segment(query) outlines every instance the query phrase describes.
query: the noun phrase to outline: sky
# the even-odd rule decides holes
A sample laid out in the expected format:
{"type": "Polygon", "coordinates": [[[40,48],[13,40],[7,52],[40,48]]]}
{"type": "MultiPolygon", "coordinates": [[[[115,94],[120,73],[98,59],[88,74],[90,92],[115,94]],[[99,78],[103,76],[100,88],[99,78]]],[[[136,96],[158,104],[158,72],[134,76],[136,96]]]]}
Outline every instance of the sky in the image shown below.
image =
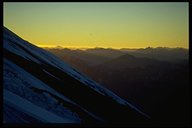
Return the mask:
{"type": "Polygon", "coordinates": [[[156,2],[152,3],[148,2],[113,2],[101,3],[97,2],[95,3],[81,2],[77,3],[63,2],[50,3],[20,2],[16,3],[12,2],[3,2],[3,25],[12,31],[22,38],[38,46],[47,47],[58,46],[80,48],[100,47],[109,48],[133,48],[156,47],[177,47],[188,48],[189,42],[189,6],[188,2],[156,2]]]}

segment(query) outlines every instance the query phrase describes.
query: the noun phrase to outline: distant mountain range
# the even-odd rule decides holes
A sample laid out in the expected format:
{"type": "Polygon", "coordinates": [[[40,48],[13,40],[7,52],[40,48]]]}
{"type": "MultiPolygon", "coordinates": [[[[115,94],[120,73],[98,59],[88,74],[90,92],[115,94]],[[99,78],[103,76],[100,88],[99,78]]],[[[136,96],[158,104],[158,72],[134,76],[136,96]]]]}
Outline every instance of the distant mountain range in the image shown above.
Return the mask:
{"type": "Polygon", "coordinates": [[[188,49],[180,48],[172,48],[164,47],[150,48],[152,47],[133,49],[123,48],[119,49],[105,48],[90,48],[83,50],[79,49],[71,50],[73,49],[64,48],[60,46],[56,47],[50,48],[43,48],[49,50],[47,51],[55,52],[58,54],[56,55],[64,54],[66,55],[67,53],[65,52],[72,52],[76,55],[77,51],[81,53],[86,54],[88,53],[93,56],[94,55],[95,57],[95,55],[104,57],[113,58],[113,59],[121,56],[125,54],[134,55],[132,56],[139,57],[145,57],[158,60],[172,62],[177,62],[181,60],[188,60],[189,56],[189,51],[188,49]],[[61,51],[58,51],[59,50],[61,51]]]}
{"type": "MultiPolygon", "coordinates": [[[[62,123],[95,124],[103,124],[107,125],[112,124],[126,124],[126,126],[142,126],[148,124],[151,119],[149,116],[127,101],[121,98],[114,93],[78,71],[51,53],[33,45],[24,40],[6,28],[4,28],[3,31],[3,124],[18,124],[29,123],[33,124],[46,123],[62,123]]],[[[79,59],[91,66],[100,63],[96,62],[102,60],[103,62],[107,60],[105,57],[101,58],[95,55],[93,59],[89,54],[79,52],[78,54],[66,50],[66,53],[74,55],[79,55],[79,59]],[[96,60],[92,62],[88,62],[88,60],[96,60]],[[80,56],[86,56],[87,58],[82,57],[80,56]]],[[[66,56],[63,54],[58,57],[66,56]]]]}
{"type": "Polygon", "coordinates": [[[164,61],[173,62],[177,62],[183,60],[188,60],[189,56],[189,50],[182,48],[174,48],[160,47],[154,48],[148,47],[144,49],[131,50],[127,49],[121,49],[121,51],[127,52],[132,55],[139,57],[146,57],[159,60],[164,61]]]}
{"type": "Polygon", "coordinates": [[[103,85],[129,101],[136,106],[142,110],[147,111],[159,124],[167,126],[167,125],[174,126],[181,125],[181,126],[189,124],[189,119],[190,104],[189,99],[190,95],[189,90],[189,67],[188,60],[189,52],[187,49],[179,48],[164,48],[166,47],[151,48],[149,47],[144,49],[119,49],[121,50],[113,49],[97,48],[84,50],[76,49],[78,50],[64,49],[46,49],[62,59],[71,65],[76,69],[81,72],[90,77],[99,83],[103,85]]]}

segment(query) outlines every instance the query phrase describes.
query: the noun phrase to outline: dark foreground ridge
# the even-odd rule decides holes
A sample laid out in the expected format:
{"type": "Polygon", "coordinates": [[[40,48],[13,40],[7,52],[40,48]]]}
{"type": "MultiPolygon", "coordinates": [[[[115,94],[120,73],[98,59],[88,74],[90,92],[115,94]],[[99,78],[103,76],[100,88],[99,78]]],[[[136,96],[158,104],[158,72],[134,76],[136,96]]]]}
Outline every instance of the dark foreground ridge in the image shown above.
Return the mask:
{"type": "MultiPolygon", "coordinates": [[[[151,119],[138,110],[133,106],[123,103],[119,103],[118,101],[123,102],[124,100],[116,97],[109,93],[109,90],[97,87],[101,85],[99,85],[93,81],[86,78],[84,79],[85,76],[70,67],[68,67],[79,75],[71,74],[73,75],[69,75],[70,72],[66,72],[60,68],[64,65],[56,66],[52,64],[58,63],[49,58],[50,53],[48,54],[43,50],[39,48],[34,46],[23,40],[10,31],[4,27],[4,48],[3,50],[4,58],[21,68],[57,92],[62,95],[74,102],[74,105],[57,96],[51,92],[32,86],[28,87],[35,95],[42,95],[49,94],[53,98],[57,100],[56,103],[61,105],[69,109],[77,114],[80,119],[81,117],[81,123],[90,124],[102,123],[107,124],[125,124],[128,126],[141,126],[150,125],[151,119]],[[44,55],[42,57],[38,52],[42,50],[44,55]],[[17,54],[18,51],[24,54],[17,54]],[[45,60],[41,58],[45,56],[45,60]],[[49,59],[49,62],[45,61],[49,59]],[[31,46],[32,48],[28,47],[31,46]]],[[[12,108],[15,109],[14,106],[8,106],[4,104],[4,117],[6,117],[6,112],[5,111],[12,108]]],[[[30,113],[26,113],[25,117],[30,116],[30,113]]],[[[33,121],[38,120],[37,122],[41,122],[41,120],[33,119],[33,121]]],[[[4,119],[4,122],[11,123],[15,122],[9,122],[4,119]]],[[[29,123],[32,118],[26,118],[29,119],[29,123]]],[[[53,56],[58,59],[56,56],[52,55],[53,56]]],[[[6,90],[5,86],[3,90],[6,90]]]]}

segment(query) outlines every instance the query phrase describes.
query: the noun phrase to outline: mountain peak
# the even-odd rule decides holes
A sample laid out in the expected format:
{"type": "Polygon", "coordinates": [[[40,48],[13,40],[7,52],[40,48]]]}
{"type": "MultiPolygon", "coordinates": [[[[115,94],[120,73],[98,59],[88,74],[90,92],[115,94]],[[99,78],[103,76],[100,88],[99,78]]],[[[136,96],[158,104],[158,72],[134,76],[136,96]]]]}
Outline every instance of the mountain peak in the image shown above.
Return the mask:
{"type": "Polygon", "coordinates": [[[136,57],[127,53],[123,55],[118,58],[124,58],[131,59],[136,58],[136,57]]]}

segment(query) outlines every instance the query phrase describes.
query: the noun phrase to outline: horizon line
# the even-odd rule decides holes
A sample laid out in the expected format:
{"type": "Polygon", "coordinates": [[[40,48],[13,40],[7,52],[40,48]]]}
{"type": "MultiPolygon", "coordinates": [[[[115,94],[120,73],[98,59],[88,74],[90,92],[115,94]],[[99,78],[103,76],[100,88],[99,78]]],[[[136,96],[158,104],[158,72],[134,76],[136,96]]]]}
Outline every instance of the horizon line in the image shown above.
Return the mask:
{"type": "Polygon", "coordinates": [[[67,46],[55,45],[37,45],[38,47],[45,48],[52,48],[65,49],[63,48],[71,49],[75,49],[73,50],[78,49],[83,49],[81,50],[86,49],[84,50],[89,49],[94,49],[98,48],[107,49],[139,49],[154,48],[169,48],[173,49],[176,48],[174,49],[182,48],[180,49],[185,49],[189,50],[189,48],[181,47],[174,47],[160,46],[155,47],[151,46],[141,47],[118,47],[120,48],[114,47],[108,47],[96,46],[90,47],[88,46],[86,47],[87,46],[83,47],[67,46]]]}

